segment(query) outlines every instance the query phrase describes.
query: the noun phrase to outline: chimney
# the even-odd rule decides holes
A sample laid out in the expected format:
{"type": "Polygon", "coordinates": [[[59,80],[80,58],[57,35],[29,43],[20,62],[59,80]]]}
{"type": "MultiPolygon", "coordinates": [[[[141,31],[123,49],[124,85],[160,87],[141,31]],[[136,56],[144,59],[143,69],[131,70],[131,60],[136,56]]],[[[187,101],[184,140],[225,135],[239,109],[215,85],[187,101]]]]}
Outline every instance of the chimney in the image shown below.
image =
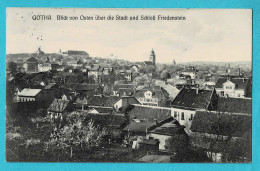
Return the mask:
{"type": "Polygon", "coordinates": [[[154,119],[155,125],[156,127],[158,124],[158,120],[156,119],[154,119]]]}
{"type": "Polygon", "coordinates": [[[245,82],[245,77],[243,77],[243,82],[245,82]]]}
{"type": "Polygon", "coordinates": [[[238,76],[242,75],[241,74],[240,72],[240,68],[238,68],[238,76]]]}
{"type": "Polygon", "coordinates": [[[197,96],[199,92],[199,88],[197,87],[196,87],[196,92],[197,96]]]}

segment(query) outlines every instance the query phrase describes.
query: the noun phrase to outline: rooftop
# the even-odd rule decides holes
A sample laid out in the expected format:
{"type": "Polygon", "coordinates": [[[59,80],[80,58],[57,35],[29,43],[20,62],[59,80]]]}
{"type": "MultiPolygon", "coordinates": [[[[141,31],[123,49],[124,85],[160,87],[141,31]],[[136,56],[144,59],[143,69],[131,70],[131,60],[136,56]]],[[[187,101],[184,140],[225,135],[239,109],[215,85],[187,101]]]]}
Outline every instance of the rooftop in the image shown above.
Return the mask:
{"type": "Polygon", "coordinates": [[[176,97],[171,104],[172,107],[184,107],[196,109],[198,108],[202,109],[206,109],[208,106],[210,102],[212,94],[214,90],[200,90],[199,89],[197,94],[196,92],[197,90],[195,89],[186,88],[184,87],[179,93],[176,97]]]}
{"type": "Polygon", "coordinates": [[[231,136],[242,136],[251,129],[252,125],[252,116],[250,115],[246,115],[236,114],[217,112],[201,111],[197,111],[194,117],[194,119],[191,126],[191,131],[195,132],[199,132],[213,134],[231,136]]]}
{"type": "Polygon", "coordinates": [[[17,95],[20,96],[24,96],[33,97],[37,95],[41,90],[42,89],[36,89],[24,88],[20,93],[19,90],[17,95]]]}

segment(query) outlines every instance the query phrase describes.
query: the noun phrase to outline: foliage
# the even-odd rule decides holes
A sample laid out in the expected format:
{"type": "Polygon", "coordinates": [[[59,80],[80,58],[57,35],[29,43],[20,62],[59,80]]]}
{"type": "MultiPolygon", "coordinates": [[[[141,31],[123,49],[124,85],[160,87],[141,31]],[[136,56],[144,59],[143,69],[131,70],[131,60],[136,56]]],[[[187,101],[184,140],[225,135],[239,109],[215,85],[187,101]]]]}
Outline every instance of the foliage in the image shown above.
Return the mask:
{"type": "Polygon", "coordinates": [[[45,151],[54,155],[66,155],[70,154],[71,159],[74,151],[86,151],[90,150],[95,147],[98,147],[102,142],[103,138],[106,134],[106,130],[94,126],[93,121],[88,122],[85,126],[83,119],[74,115],[70,115],[72,116],[69,116],[68,121],[69,121],[67,125],[60,129],[56,129],[52,135],[51,133],[50,139],[49,141],[45,143],[45,151]]]}

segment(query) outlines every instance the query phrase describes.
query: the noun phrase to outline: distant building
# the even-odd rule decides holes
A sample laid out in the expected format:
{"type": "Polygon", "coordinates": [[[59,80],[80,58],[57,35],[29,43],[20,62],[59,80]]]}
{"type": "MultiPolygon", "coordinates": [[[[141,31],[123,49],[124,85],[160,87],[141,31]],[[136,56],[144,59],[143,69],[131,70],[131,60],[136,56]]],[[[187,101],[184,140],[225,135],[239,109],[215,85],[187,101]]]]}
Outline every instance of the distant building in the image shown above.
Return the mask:
{"type": "Polygon", "coordinates": [[[145,66],[156,66],[156,56],[154,50],[152,49],[149,59],[149,61],[144,61],[145,66]]]}
{"type": "Polygon", "coordinates": [[[167,91],[163,88],[159,86],[153,86],[151,87],[145,87],[142,89],[135,92],[134,97],[136,97],[140,103],[144,105],[157,106],[166,106],[167,104],[168,98],[169,100],[169,95],[167,91]]]}
{"type": "Polygon", "coordinates": [[[38,66],[39,62],[36,58],[32,57],[28,59],[27,59],[24,64],[23,67],[25,68],[26,72],[31,73],[37,73],[38,71],[38,66]]]}
{"type": "Polygon", "coordinates": [[[238,98],[251,97],[252,86],[249,78],[240,78],[238,77],[232,78],[228,76],[226,77],[222,77],[217,80],[215,88],[217,93],[220,97],[232,97],[238,98]]]}
{"type": "Polygon", "coordinates": [[[38,64],[38,68],[39,72],[47,72],[51,70],[52,69],[52,65],[49,59],[48,57],[46,62],[43,62],[38,64]]]}
{"type": "Polygon", "coordinates": [[[37,101],[41,100],[42,96],[42,94],[41,89],[34,89],[26,88],[22,90],[20,93],[19,89],[17,93],[17,97],[16,101],[21,102],[33,101],[37,101]]]}
{"type": "Polygon", "coordinates": [[[197,72],[195,68],[193,67],[187,67],[189,68],[185,69],[182,71],[181,72],[182,75],[187,76],[187,75],[191,77],[190,78],[194,80],[196,77],[196,72],[197,72]]]}

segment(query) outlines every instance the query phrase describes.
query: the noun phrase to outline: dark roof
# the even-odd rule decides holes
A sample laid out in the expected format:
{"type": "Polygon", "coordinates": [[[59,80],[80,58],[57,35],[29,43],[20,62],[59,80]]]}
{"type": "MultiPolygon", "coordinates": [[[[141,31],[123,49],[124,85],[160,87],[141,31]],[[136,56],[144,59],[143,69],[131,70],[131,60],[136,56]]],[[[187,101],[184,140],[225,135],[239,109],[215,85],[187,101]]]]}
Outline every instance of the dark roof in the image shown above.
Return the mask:
{"type": "Polygon", "coordinates": [[[95,96],[91,97],[88,101],[88,105],[95,106],[105,106],[106,102],[108,98],[108,96],[95,96]]]}
{"type": "Polygon", "coordinates": [[[197,111],[194,117],[194,119],[191,126],[191,131],[195,132],[199,132],[213,134],[236,136],[242,136],[251,129],[252,125],[252,116],[250,115],[233,114],[229,113],[214,112],[204,111],[197,111]]]}
{"type": "Polygon", "coordinates": [[[169,108],[155,107],[151,106],[139,105],[133,105],[133,108],[129,111],[128,116],[129,114],[130,119],[143,119],[150,122],[154,122],[155,118],[159,122],[165,119],[170,117],[171,115],[171,109],[169,108]]]}
{"type": "Polygon", "coordinates": [[[117,93],[121,96],[126,95],[132,95],[134,92],[134,90],[129,88],[119,88],[117,93]]]}
{"type": "Polygon", "coordinates": [[[144,64],[147,65],[154,65],[153,62],[149,61],[144,61],[144,64]]]}
{"type": "Polygon", "coordinates": [[[183,107],[195,109],[206,109],[208,106],[211,100],[211,96],[212,96],[214,90],[198,90],[198,94],[196,94],[196,89],[185,88],[185,86],[179,93],[176,97],[171,104],[172,107],[183,107]]]}
{"type": "Polygon", "coordinates": [[[252,114],[252,99],[238,98],[229,98],[219,97],[218,100],[217,111],[233,113],[237,113],[252,114]]]}
{"type": "Polygon", "coordinates": [[[69,100],[55,99],[54,99],[50,106],[49,105],[48,111],[55,112],[64,112],[64,111],[67,107],[70,101],[69,100]]]}
{"type": "MultiPolygon", "coordinates": [[[[249,82],[249,79],[247,78],[229,78],[229,82],[230,81],[236,85],[235,88],[236,89],[245,89],[249,82]]],[[[215,88],[223,88],[223,84],[228,80],[226,76],[226,78],[222,77],[221,78],[220,77],[216,83],[215,88]]]]}
{"type": "Polygon", "coordinates": [[[105,106],[112,107],[119,99],[119,97],[115,96],[109,96],[106,101],[105,106]]]}
{"type": "Polygon", "coordinates": [[[89,91],[98,89],[99,85],[97,84],[85,84],[75,83],[71,85],[71,88],[76,91],[89,91]]]}
{"type": "Polygon", "coordinates": [[[94,96],[89,99],[88,104],[89,105],[94,106],[98,106],[113,107],[113,106],[119,99],[119,97],[115,96],[100,96],[96,95],[98,96],[94,96]]]}
{"type": "Polygon", "coordinates": [[[96,107],[90,107],[90,109],[94,109],[100,113],[110,113],[114,110],[113,109],[112,107],[100,107],[94,106],[96,107]]]}
{"type": "Polygon", "coordinates": [[[94,125],[99,125],[101,127],[115,127],[120,128],[123,124],[125,122],[125,118],[124,115],[108,114],[89,114],[91,113],[87,114],[85,120],[87,121],[92,120],[94,123],[94,125]]]}
{"type": "Polygon", "coordinates": [[[145,133],[153,126],[154,126],[155,123],[153,122],[140,121],[140,122],[131,121],[122,131],[126,131],[138,133],[145,133]]]}
{"type": "Polygon", "coordinates": [[[178,124],[180,123],[176,120],[172,120],[172,121],[165,123],[158,127],[157,127],[151,131],[149,132],[151,133],[164,135],[168,135],[170,136],[176,134],[180,134],[184,133],[184,130],[185,126],[178,124]]]}
{"type": "Polygon", "coordinates": [[[117,91],[121,88],[133,89],[134,91],[134,87],[135,88],[133,84],[116,84],[114,87],[114,91],[117,91]]]}

